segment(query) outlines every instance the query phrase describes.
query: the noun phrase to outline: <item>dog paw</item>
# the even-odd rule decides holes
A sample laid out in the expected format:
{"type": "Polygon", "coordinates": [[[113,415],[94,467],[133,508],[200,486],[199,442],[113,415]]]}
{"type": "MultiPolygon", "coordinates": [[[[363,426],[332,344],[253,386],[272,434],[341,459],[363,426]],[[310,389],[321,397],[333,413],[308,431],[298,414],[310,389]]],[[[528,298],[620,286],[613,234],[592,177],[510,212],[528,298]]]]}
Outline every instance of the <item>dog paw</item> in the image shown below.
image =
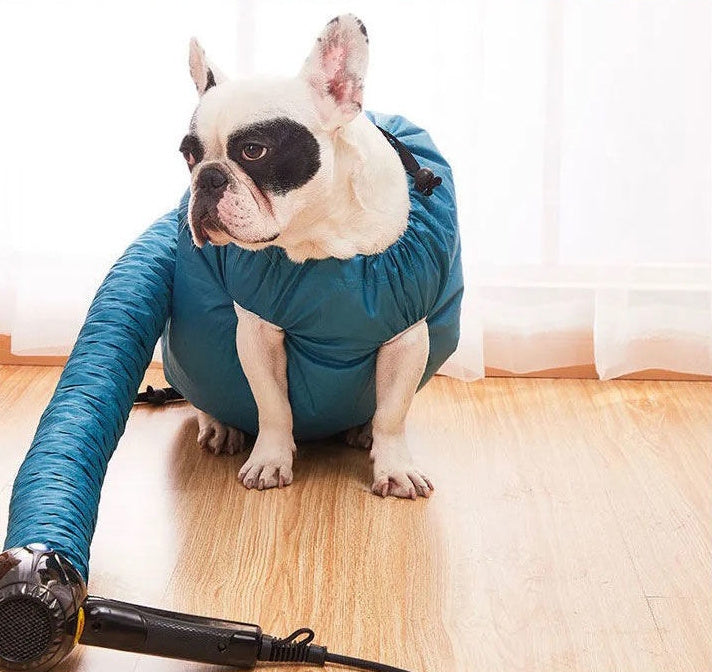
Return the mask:
{"type": "Polygon", "coordinates": [[[354,427],[346,431],[344,438],[345,443],[351,447],[366,450],[370,450],[373,442],[372,429],[372,424],[370,421],[362,425],[354,427]]]}
{"type": "Polygon", "coordinates": [[[384,498],[390,496],[401,498],[415,499],[419,496],[427,498],[433,493],[434,487],[431,481],[422,471],[415,467],[406,446],[404,437],[399,437],[386,441],[379,441],[375,439],[371,454],[374,478],[370,491],[384,498]]]}
{"type": "Polygon", "coordinates": [[[382,497],[392,496],[400,498],[416,499],[418,495],[427,498],[434,492],[434,486],[427,476],[411,465],[405,468],[374,474],[374,481],[371,488],[372,492],[382,497]]]}
{"type": "Polygon", "coordinates": [[[281,488],[291,484],[293,479],[292,466],[295,448],[292,440],[276,442],[272,440],[261,440],[259,436],[250,456],[238,473],[238,478],[247,489],[263,490],[276,487],[281,488]]]}
{"type": "Polygon", "coordinates": [[[198,420],[199,428],[197,440],[200,447],[205,450],[217,455],[221,453],[227,453],[231,455],[244,450],[245,446],[245,438],[244,434],[241,430],[225,425],[211,416],[201,411],[198,411],[198,420]]]}

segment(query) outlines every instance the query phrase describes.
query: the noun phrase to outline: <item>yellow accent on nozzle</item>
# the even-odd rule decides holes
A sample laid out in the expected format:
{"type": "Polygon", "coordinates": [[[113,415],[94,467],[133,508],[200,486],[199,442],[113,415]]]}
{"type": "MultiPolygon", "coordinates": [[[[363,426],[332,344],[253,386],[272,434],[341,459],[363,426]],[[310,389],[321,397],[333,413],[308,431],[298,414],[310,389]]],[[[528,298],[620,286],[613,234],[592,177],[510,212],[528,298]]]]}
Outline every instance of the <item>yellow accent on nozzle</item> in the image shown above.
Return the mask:
{"type": "Polygon", "coordinates": [[[85,618],[84,611],[82,607],[80,607],[77,616],[77,625],[76,632],[74,638],[74,646],[78,643],[83,631],[85,623],[85,618]]]}

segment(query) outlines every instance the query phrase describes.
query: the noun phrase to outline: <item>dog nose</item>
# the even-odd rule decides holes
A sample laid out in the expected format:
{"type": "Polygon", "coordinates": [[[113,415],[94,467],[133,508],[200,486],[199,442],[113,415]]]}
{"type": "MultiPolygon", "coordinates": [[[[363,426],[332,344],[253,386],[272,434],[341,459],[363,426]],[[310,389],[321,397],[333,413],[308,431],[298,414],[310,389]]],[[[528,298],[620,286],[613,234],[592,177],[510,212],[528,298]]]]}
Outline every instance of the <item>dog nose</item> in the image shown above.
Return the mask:
{"type": "Polygon", "coordinates": [[[197,181],[198,187],[210,191],[219,189],[227,184],[227,176],[219,169],[210,167],[203,170],[199,176],[197,181]]]}

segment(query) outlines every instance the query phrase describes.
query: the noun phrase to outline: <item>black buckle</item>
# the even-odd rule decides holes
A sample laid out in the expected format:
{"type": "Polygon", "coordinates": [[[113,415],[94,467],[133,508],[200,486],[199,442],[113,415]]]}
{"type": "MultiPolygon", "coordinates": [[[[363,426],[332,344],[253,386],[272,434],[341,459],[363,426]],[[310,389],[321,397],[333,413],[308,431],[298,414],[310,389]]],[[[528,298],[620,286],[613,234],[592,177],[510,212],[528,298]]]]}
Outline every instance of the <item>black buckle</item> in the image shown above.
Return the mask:
{"type": "Polygon", "coordinates": [[[438,186],[442,183],[442,179],[438,176],[435,176],[433,172],[428,167],[423,167],[417,171],[414,177],[416,189],[426,196],[431,196],[434,188],[438,186]]]}
{"type": "Polygon", "coordinates": [[[379,126],[377,127],[392,146],[397,152],[406,172],[414,178],[415,188],[426,196],[431,196],[434,188],[442,184],[442,178],[435,175],[431,169],[425,167],[421,167],[413,155],[397,138],[387,131],[379,126]]]}

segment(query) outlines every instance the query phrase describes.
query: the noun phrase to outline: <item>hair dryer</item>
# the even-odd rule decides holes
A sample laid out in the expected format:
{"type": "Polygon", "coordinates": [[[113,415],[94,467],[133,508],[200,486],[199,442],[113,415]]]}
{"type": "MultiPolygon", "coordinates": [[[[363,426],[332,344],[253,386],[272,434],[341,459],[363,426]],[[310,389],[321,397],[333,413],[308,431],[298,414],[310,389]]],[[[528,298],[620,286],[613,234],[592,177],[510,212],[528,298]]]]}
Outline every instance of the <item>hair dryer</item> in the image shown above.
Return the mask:
{"type": "Polygon", "coordinates": [[[264,634],[258,625],[180,614],[88,595],[83,579],[70,563],[59,554],[41,544],[32,544],[25,547],[10,549],[0,554],[0,670],[49,670],[62,660],[77,643],[140,653],[248,669],[255,667],[258,661],[305,663],[322,666],[328,662],[381,672],[406,672],[398,668],[328,652],[326,648],[312,643],[314,632],[304,627],[283,640],[264,634]]]}

